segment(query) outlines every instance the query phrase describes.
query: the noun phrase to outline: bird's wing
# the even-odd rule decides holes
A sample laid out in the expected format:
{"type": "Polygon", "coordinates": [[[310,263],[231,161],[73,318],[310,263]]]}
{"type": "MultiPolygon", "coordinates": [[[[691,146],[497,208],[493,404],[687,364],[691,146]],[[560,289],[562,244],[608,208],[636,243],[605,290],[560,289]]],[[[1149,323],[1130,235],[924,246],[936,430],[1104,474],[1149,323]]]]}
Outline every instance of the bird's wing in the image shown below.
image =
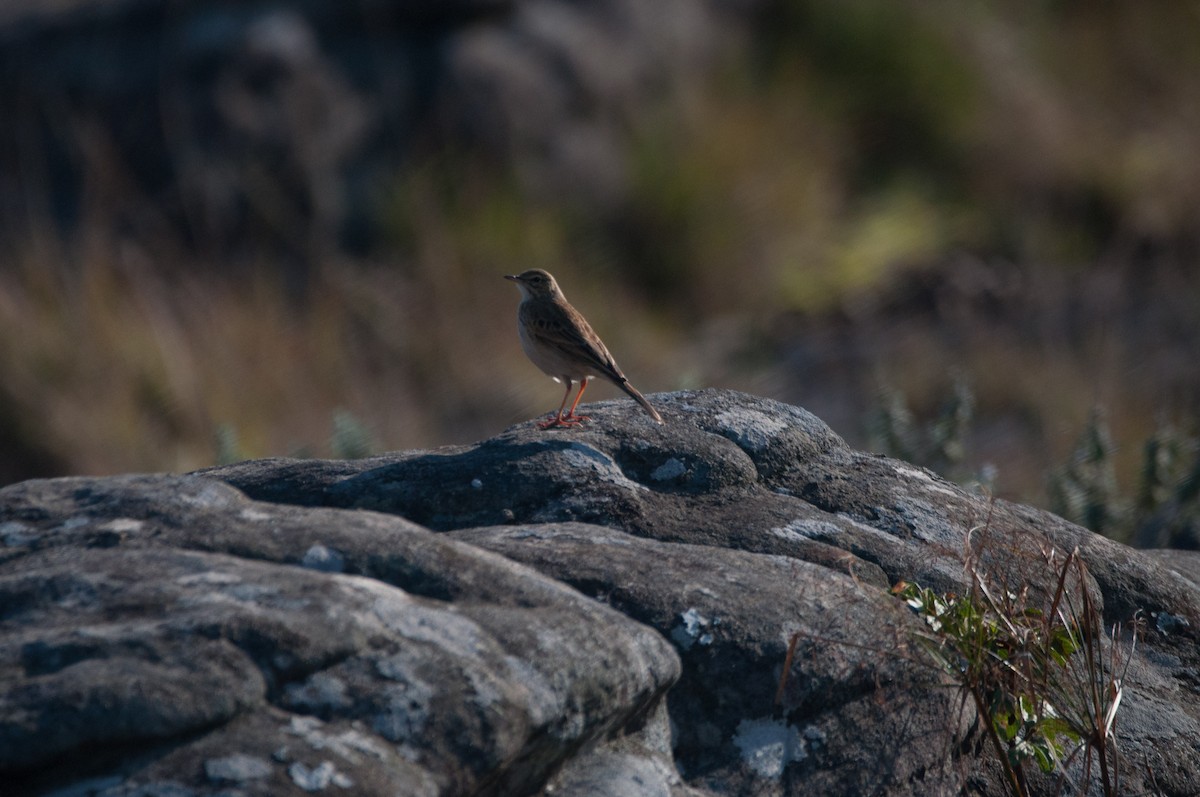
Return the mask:
{"type": "Polygon", "coordinates": [[[553,346],[575,355],[595,368],[602,375],[618,383],[627,382],[626,378],[600,338],[580,314],[557,303],[531,303],[521,307],[528,333],[537,341],[553,346]]]}

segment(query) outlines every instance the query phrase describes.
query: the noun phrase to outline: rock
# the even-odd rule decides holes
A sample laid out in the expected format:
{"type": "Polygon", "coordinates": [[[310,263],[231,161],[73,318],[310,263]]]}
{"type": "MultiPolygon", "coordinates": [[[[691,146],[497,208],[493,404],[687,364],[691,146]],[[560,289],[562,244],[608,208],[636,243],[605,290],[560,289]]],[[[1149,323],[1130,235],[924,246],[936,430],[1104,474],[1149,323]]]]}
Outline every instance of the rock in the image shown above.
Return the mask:
{"type": "MultiPolygon", "coordinates": [[[[660,428],[642,420],[622,400],[588,406],[593,424],[555,434],[524,424],[480,444],[357,461],[358,475],[337,464],[286,462],[246,463],[208,472],[261,498],[392,512],[528,563],[650,625],[675,643],[685,669],[668,702],[676,731],[676,761],[689,783],[727,790],[771,759],[751,742],[771,738],[784,747],[783,789],[846,794],[894,778],[893,793],[958,793],[959,777],[907,748],[883,776],[878,768],[898,736],[891,724],[907,717],[909,733],[926,721],[940,729],[953,711],[917,685],[930,674],[919,669],[872,671],[880,653],[906,640],[905,617],[885,614],[875,602],[886,587],[903,580],[961,594],[967,589],[961,556],[968,534],[987,567],[1044,592],[1053,591],[1057,573],[1039,564],[1047,547],[1066,554],[1078,547],[1089,572],[1086,583],[1109,626],[1142,617],[1151,626],[1134,661],[1156,663],[1144,672],[1148,694],[1130,688],[1118,731],[1123,753],[1200,762],[1189,733],[1200,730],[1200,711],[1193,701],[1175,711],[1182,725],[1163,736],[1153,729],[1155,708],[1196,690],[1200,659],[1194,651],[1200,596],[1195,582],[1160,563],[1159,555],[1127,548],[1036,509],[972,494],[920,467],[851,450],[813,415],[793,407],[728,391],[701,391],[654,397],[668,423],[660,428]],[[783,713],[794,721],[772,737],[763,730],[775,715],[770,701],[791,632],[806,638],[791,674],[783,713]],[[813,595],[836,595],[824,615],[814,614],[813,595]],[[850,676],[860,666],[859,678],[893,685],[878,694],[850,676]],[[874,751],[857,759],[845,751],[863,744],[874,751]],[[804,733],[827,740],[820,750],[804,733]],[[853,644],[871,652],[859,661],[853,644]],[[881,717],[869,714],[882,701],[881,717]]],[[[934,758],[953,769],[943,746],[934,758]]],[[[1200,783],[1184,777],[1181,794],[1200,783]]]]}
{"type": "Polygon", "coordinates": [[[0,220],[18,217],[33,200],[58,213],[57,222],[70,226],[93,173],[120,169],[129,182],[104,198],[109,211],[136,224],[149,209],[172,223],[181,240],[240,252],[265,244],[303,263],[345,243],[359,250],[378,234],[379,193],[392,190],[402,167],[430,155],[429,141],[445,143],[451,152],[476,152],[513,172],[532,196],[556,203],[566,196],[594,211],[610,211],[629,203],[628,122],[650,104],[696,88],[720,55],[739,43],[761,3],[615,0],[581,3],[547,0],[368,1],[354,4],[250,0],[233,6],[201,0],[79,0],[53,4],[12,0],[0,5],[0,117],[12,122],[0,127],[0,220]],[[32,181],[20,156],[33,142],[52,178],[32,181]],[[278,234],[278,218],[286,218],[287,233],[278,234]]]}
{"type": "Polygon", "coordinates": [[[716,793],[738,793],[749,786],[759,793],[867,793],[877,783],[909,783],[920,771],[923,793],[954,793],[958,779],[942,748],[931,745],[891,751],[879,743],[911,733],[937,735],[956,714],[953,697],[928,669],[879,653],[897,648],[916,627],[907,609],[878,586],[856,581],[846,573],[796,558],[641,538],[595,525],[560,523],[464,530],[451,535],[532,564],[659,631],[674,642],[683,663],[683,675],[669,699],[675,734],[675,760],[685,778],[716,793]],[[774,702],[790,638],[797,632],[804,638],[780,708],[774,702]],[[817,782],[825,784],[821,790],[802,792],[817,782]]]}
{"type": "Polygon", "coordinates": [[[0,774],[29,793],[90,782],[98,794],[124,795],[141,788],[268,794],[286,787],[336,793],[630,795],[778,794],[997,795],[1007,793],[973,711],[911,644],[925,624],[888,590],[901,579],[963,594],[965,544],[986,572],[1052,595],[1059,578],[1044,558],[1077,550],[1087,569],[1065,581],[1071,595],[1092,597],[1107,623],[1125,623],[1114,650],[1129,660],[1115,729],[1124,791],[1200,792],[1200,594],[1191,565],[1123,547],[1040,511],[976,495],[906,463],[853,451],[815,417],[797,408],[729,391],[700,391],[655,396],[667,425],[651,425],[628,400],[589,405],[590,425],[547,431],[527,422],[479,444],[342,462],[265,460],[177,475],[30,481],[0,491],[0,606],[0,774]],[[1135,614],[1146,620],[1144,634],[1130,657],[1127,633],[1135,614]]]}
{"type": "Polygon", "coordinates": [[[216,793],[234,783],[247,794],[278,794],[289,783],[309,791],[351,789],[354,794],[524,793],[540,784],[576,749],[640,721],[678,674],[678,660],[667,641],[610,609],[502,557],[379,514],[258,504],[222,483],[195,477],[146,476],[25,482],[2,491],[0,517],[5,542],[0,587],[4,609],[0,662],[0,765],[8,793],[37,793],[101,774],[121,778],[100,794],[129,794],[172,784],[191,793],[216,793]],[[314,548],[337,553],[345,572],[309,566],[314,548]]]}
{"type": "Polygon", "coordinates": [[[720,24],[724,14],[716,5],[685,0],[659,0],[651,4],[633,0],[574,3],[541,0],[514,4],[514,12],[490,25],[468,28],[449,38],[446,59],[447,80],[441,100],[441,115],[453,131],[511,163],[535,196],[566,197],[608,210],[619,205],[629,194],[625,128],[649,103],[683,87],[692,86],[729,38],[732,28],[720,24]],[[579,186],[589,187],[582,197],[579,186]]]}

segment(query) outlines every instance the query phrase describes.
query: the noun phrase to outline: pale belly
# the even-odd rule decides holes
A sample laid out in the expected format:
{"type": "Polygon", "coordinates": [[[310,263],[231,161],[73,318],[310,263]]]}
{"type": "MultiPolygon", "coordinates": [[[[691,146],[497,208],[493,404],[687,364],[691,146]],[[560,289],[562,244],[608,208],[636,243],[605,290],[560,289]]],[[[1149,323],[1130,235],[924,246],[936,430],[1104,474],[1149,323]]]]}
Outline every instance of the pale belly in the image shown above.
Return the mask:
{"type": "Polygon", "coordinates": [[[566,379],[577,381],[596,375],[595,371],[586,364],[575,360],[560,353],[551,347],[538,345],[533,342],[526,333],[523,325],[519,325],[519,334],[522,347],[527,356],[537,367],[556,381],[562,381],[566,379]]]}

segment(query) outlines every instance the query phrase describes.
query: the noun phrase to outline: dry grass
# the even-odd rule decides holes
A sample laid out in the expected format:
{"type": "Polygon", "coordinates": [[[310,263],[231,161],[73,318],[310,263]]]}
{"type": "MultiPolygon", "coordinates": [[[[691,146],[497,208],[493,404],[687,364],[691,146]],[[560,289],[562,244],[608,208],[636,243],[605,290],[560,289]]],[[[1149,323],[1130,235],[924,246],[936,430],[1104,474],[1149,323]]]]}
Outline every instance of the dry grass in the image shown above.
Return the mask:
{"type": "MultiPolygon", "coordinates": [[[[37,444],[59,456],[71,474],[156,470],[182,471],[213,464],[218,452],[217,432],[234,434],[237,452],[246,457],[285,455],[329,456],[334,413],[347,412],[365,426],[377,449],[409,448],[475,440],[552,408],[559,389],[524,359],[515,334],[516,291],[499,277],[523,266],[514,258],[497,262],[471,252],[471,241],[446,238],[446,248],[400,264],[348,260],[326,263],[299,300],[279,282],[276,269],[247,267],[245,276],[214,275],[210,265],[194,259],[162,269],[163,255],[133,243],[93,238],[76,246],[56,241],[18,254],[0,275],[0,365],[9,412],[35,421],[22,425],[37,444]]],[[[605,335],[646,391],[668,386],[669,368],[655,377],[657,361],[638,338],[654,334],[638,301],[601,303],[568,268],[562,278],[605,335]]],[[[589,397],[608,397],[605,388],[593,388],[589,397]]]]}
{"type": "MultiPolygon", "coordinates": [[[[266,274],[238,280],[202,276],[202,262],[170,273],[156,266],[151,255],[135,246],[91,245],[85,254],[65,248],[24,258],[18,270],[0,274],[0,363],[13,410],[39,419],[36,432],[45,446],[62,454],[74,473],[189,469],[213,463],[216,429],[231,426],[245,455],[327,454],[332,415],[340,407],[364,419],[382,444],[425,445],[484,433],[482,392],[498,367],[481,346],[469,360],[440,353],[473,351],[468,339],[497,340],[498,313],[471,313],[478,296],[464,296],[465,313],[440,323],[435,308],[416,299],[394,275],[381,268],[339,269],[315,283],[300,307],[266,274]]],[[[502,390],[489,399],[511,414],[517,413],[515,396],[502,390]]]]}

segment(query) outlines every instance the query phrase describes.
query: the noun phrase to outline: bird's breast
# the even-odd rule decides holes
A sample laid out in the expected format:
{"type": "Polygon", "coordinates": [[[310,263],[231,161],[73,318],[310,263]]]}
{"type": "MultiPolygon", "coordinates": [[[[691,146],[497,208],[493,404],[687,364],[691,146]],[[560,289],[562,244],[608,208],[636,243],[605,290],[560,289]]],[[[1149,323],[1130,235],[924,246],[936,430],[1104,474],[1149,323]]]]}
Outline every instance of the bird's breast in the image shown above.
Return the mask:
{"type": "Polygon", "coordinates": [[[535,336],[524,322],[519,322],[518,328],[521,345],[528,358],[542,371],[555,379],[567,378],[578,380],[595,375],[594,370],[578,358],[571,356],[555,345],[535,336]]]}

